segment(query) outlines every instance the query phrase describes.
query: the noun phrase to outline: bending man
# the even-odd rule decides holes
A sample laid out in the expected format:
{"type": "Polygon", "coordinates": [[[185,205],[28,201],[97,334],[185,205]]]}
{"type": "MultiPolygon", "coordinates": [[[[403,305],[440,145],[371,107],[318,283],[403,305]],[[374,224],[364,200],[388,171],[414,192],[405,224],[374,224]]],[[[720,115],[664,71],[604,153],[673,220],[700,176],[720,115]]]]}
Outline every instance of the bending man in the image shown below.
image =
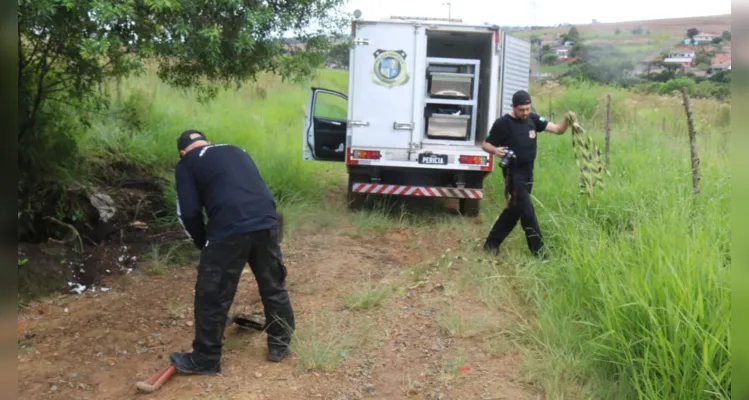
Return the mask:
{"type": "Polygon", "coordinates": [[[215,374],[220,373],[223,336],[228,312],[233,300],[243,268],[248,262],[256,279],[264,307],[268,337],[268,361],[280,362],[287,354],[294,325],[294,317],[285,283],[287,273],[280,249],[276,205],[251,157],[242,148],[225,144],[211,145],[200,131],[188,130],[178,138],[178,149],[181,158],[175,169],[178,215],[187,233],[201,251],[194,305],[195,331],[192,353],[173,352],[169,360],[182,373],[215,374]],[[204,226],[203,207],[207,212],[208,224],[204,226]]]}

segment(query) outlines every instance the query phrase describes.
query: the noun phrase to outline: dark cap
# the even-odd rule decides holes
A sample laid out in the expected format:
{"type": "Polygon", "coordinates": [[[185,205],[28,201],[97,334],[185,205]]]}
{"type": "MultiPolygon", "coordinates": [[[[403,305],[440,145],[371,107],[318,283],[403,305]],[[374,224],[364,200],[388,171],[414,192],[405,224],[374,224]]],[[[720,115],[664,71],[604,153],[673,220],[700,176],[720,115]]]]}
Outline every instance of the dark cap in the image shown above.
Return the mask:
{"type": "Polygon", "coordinates": [[[512,98],[512,104],[513,106],[517,106],[531,104],[531,97],[529,93],[525,91],[522,90],[515,92],[512,98]]]}
{"type": "Polygon", "coordinates": [[[206,137],[202,132],[195,130],[190,129],[182,133],[178,139],[177,143],[178,151],[181,151],[185,149],[193,143],[202,140],[207,141],[206,137]]]}

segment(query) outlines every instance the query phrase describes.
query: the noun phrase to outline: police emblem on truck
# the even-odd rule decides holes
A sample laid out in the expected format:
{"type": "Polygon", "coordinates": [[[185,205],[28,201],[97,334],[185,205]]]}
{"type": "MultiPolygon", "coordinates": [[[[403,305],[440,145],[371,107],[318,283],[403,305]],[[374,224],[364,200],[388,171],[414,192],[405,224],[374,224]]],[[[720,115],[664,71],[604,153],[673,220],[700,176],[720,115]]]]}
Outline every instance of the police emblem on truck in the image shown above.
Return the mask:
{"type": "Polygon", "coordinates": [[[374,83],[391,88],[396,86],[400,86],[408,82],[409,76],[406,70],[406,53],[401,50],[394,51],[377,49],[374,54],[375,60],[372,72],[374,83]]]}

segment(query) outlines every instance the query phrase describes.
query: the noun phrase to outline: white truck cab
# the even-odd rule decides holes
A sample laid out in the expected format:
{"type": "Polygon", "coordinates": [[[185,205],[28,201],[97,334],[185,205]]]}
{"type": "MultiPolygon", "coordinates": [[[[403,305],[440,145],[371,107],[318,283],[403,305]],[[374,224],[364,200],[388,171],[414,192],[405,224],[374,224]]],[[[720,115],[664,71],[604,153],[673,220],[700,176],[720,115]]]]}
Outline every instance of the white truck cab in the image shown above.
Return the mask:
{"type": "Polygon", "coordinates": [[[483,179],[494,170],[494,157],[482,151],[481,146],[496,118],[510,111],[512,94],[518,90],[528,90],[530,62],[530,43],[507,34],[496,27],[467,25],[441,21],[404,19],[379,21],[355,20],[352,25],[352,47],[350,51],[348,94],[321,88],[312,88],[307,105],[303,135],[303,159],[345,163],[349,174],[348,197],[350,208],[358,208],[368,195],[428,196],[460,199],[460,212],[465,215],[477,216],[483,193],[483,179]]]}

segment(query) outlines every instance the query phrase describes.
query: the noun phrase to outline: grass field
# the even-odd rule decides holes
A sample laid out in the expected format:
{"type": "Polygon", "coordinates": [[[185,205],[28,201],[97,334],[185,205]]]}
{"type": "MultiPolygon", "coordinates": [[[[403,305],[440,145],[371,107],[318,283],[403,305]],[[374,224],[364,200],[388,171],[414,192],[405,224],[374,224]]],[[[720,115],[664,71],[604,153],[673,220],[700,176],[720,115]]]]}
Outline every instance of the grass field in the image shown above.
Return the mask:
{"type": "Polygon", "coordinates": [[[571,66],[569,63],[558,63],[560,64],[548,65],[543,65],[539,68],[541,73],[546,73],[555,75],[559,75],[563,74],[569,70],[571,66]]]}
{"type": "MultiPolygon", "coordinates": [[[[176,148],[176,138],[180,132],[191,128],[203,131],[211,142],[230,142],[247,150],[259,165],[275,196],[282,202],[319,201],[333,178],[341,175],[341,169],[336,165],[306,163],[301,159],[303,118],[310,85],[285,84],[274,78],[262,77],[255,83],[236,91],[224,92],[209,104],[200,104],[192,95],[165,86],[152,74],[123,82],[122,91],[135,108],[136,116],[146,122],[141,134],[134,135],[123,130],[117,120],[108,119],[101,121],[85,134],[79,144],[85,156],[92,160],[106,162],[118,159],[171,172],[179,157],[176,148]]],[[[345,91],[347,85],[347,74],[337,71],[326,71],[313,84],[345,91]]]]}
{"type": "MultiPolygon", "coordinates": [[[[702,174],[700,195],[692,195],[688,141],[684,112],[677,97],[647,97],[601,87],[585,85],[573,88],[539,87],[531,89],[539,112],[557,121],[567,109],[577,112],[583,125],[603,147],[604,95],[610,92],[613,98],[611,161],[605,189],[589,202],[578,193],[579,172],[575,164],[570,136],[541,136],[533,196],[542,229],[553,253],[550,261],[542,264],[528,258],[524,239],[517,228],[504,248],[504,262],[499,265],[477,264],[465,267],[465,278],[479,287],[483,300],[512,308],[531,307],[522,331],[531,366],[549,398],[622,398],[730,399],[730,299],[728,266],[730,262],[728,134],[731,108],[713,101],[694,100],[702,174]]],[[[235,143],[246,149],[254,158],[273,192],[281,202],[309,208],[322,207],[326,192],[345,181],[343,164],[302,162],[301,132],[309,84],[345,92],[348,76],[342,71],[322,70],[313,83],[297,85],[286,84],[267,76],[241,90],[223,93],[210,105],[200,105],[187,94],[168,88],[149,75],[124,82],[125,96],[132,96],[146,125],[140,134],[129,133],[110,120],[100,122],[82,137],[79,145],[93,162],[120,159],[150,165],[169,175],[178,157],[175,147],[176,136],[188,127],[203,130],[211,141],[235,143]]],[[[487,182],[488,198],[483,202],[482,226],[469,234],[481,238],[500,210],[502,179],[493,175],[487,182]]],[[[351,217],[387,230],[392,215],[375,210],[351,217]]],[[[350,307],[370,307],[378,302],[351,298],[350,307]]]]}
{"type": "MultiPolygon", "coordinates": [[[[656,98],[633,96],[626,92],[584,87],[551,96],[558,115],[567,108],[582,114],[589,131],[602,132],[602,96],[609,91],[614,101],[610,176],[606,178],[606,189],[587,207],[575,190],[576,176],[569,139],[548,138],[541,148],[537,184],[541,223],[558,257],[552,264],[532,268],[532,298],[538,309],[539,339],[559,363],[549,371],[547,388],[556,387],[555,382],[569,382],[579,368],[605,373],[603,380],[619,376],[619,386],[599,385],[615,391],[598,395],[607,398],[730,398],[729,327],[730,300],[728,270],[730,264],[729,197],[730,174],[726,141],[730,124],[726,109],[714,102],[699,102],[698,126],[703,191],[694,199],[691,192],[688,142],[683,113],[677,98],[656,98]]],[[[599,133],[598,144],[604,143],[599,133]]]]}

